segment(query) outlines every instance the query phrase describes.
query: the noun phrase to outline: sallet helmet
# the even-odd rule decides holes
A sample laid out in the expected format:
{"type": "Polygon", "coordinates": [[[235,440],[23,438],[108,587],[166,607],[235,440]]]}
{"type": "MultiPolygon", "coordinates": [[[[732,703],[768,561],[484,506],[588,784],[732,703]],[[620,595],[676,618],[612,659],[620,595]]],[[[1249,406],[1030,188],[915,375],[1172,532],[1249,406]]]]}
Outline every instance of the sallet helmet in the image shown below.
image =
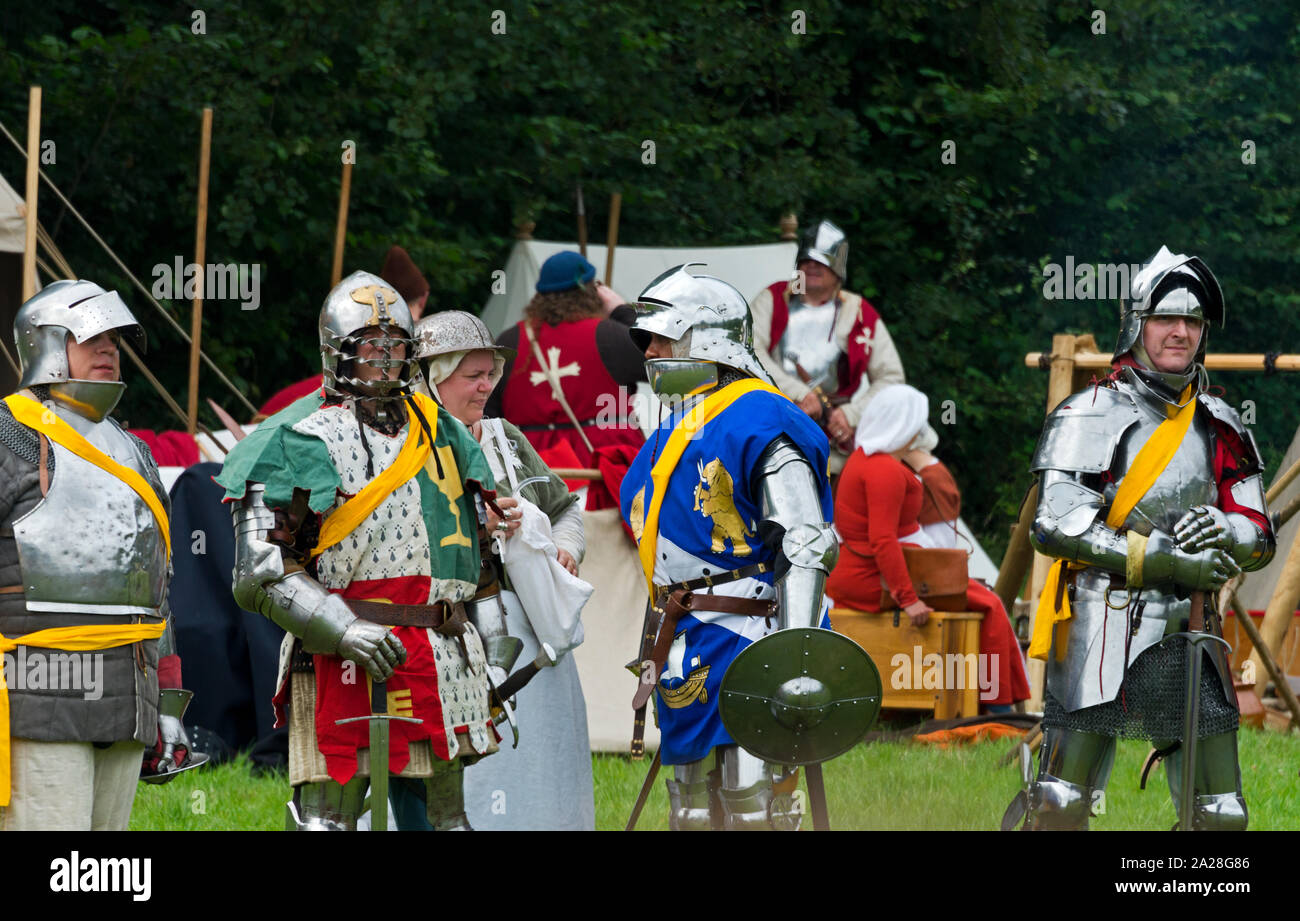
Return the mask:
{"type": "Polygon", "coordinates": [[[1219,283],[1204,261],[1197,257],[1171,253],[1164,245],[1132,280],[1129,300],[1121,301],[1121,325],[1113,360],[1141,345],[1141,333],[1146,319],[1158,315],[1181,316],[1198,319],[1204,324],[1194,362],[1202,362],[1206,353],[1209,327],[1213,322],[1223,327],[1225,316],[1224,297],[1219,283]]]}
{"type": "Polygon", "coordinates": [[[672,358],[651,359],[645,363],[651,390],[673,402],[708,391],[719,384],[724,368],[771,383],[753,350],[752,319],[747,302],[736,288],[716,277],[690,274],[687,269],[694,263],[672,268],[655,278],[637,298],[638,318],[631,332],[633,339],[643,350],[649,345],[652,333],[673,341],[672,358]]]}
{"type": "Polygon", "coordinates": [[[812,260],[828,267],[843,283],[846,278],[848,251],[848,239],[840,228],[828,220],[823,220],[815,227],[810,228],[804,232],[796,258],[796,267],[805,260],[812,260]]]}
{"type": "Polygon", "coordinates": [[[15,318],[14,336],[21,373],[19,388],[48,384],[52,396],[96,422],[113,410],[126,386],[122,382],[72,379],[67,356],[67,338],[71,335],[79,345],[106,331],[117,330],[130,337],[138,350],[143,351],[146,344],[144,331],[118,294],[86,280],[61,280],[51,284],[21,305],[15,318]]]}

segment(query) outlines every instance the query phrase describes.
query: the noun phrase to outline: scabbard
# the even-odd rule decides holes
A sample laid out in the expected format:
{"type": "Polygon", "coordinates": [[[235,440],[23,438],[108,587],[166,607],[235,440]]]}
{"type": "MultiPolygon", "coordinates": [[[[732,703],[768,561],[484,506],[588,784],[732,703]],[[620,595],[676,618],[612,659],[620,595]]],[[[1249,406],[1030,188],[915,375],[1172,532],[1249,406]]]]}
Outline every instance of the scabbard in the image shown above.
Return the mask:
{"type": "MultiPolygon", "coordinates": [[[[388,824],[388,791],[390,739],[388,719],[371,719],[369,729],[370,749],[371,830],[386,831],[388,824]]],[[[372,685],[372,713],[378,715],[387,713],[386,683],[375,681],[372,685]]]]}

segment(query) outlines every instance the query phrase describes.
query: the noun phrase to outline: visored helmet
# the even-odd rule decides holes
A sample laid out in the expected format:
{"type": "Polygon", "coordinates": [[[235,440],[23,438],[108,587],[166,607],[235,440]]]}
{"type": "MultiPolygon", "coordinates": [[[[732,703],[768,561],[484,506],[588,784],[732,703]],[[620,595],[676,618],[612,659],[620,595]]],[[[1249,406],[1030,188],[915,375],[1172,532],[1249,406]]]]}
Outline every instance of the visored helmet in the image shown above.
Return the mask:
{"type": "Polygon", "coordinates": [[[383,400],[402,399],[415,375],[414,326],[409,308],[403,298],[383,279],[368,272],[358,271],[343,279],[328,295],[320,312],[319,329],[325,391],[335,396],[348,394],[383,400]],[[396,380],[361,380],[354,375],[357,362],[381,370],[399,368],[396,380]],[[365,339],[380,354],[367,358],[359,358],[359,345],[365,339]],[[394,357],[393,352],[401,345],[405,346],[404,358],[394,357]]]}
{"type": "Polygon", "coordinates": [[[649,345],[652,333],[673,341],[673,358],[646,361],[647,374],[652,390],[664,397],[683,397],[705,392],[720,383],[719,365],[771,383],[753,350],[752,319],[747,302],[736,288],[716,277],[690,274],[688,268],[695,263],[673,267],[654,279],[637,298],[638,319],[631,332],[633,339],[643,350],[649,345]]]}
{"type": "Polygon", "coordinates": [[[140,352],[146,344],[144,331],[118,294],[86,280],[61,280],[51,284],[21,305],[15,318],[14,336],[21,373],[19,388],[49,384],[53,396],[90,418],[101,419],[113,409],[125,388],[123,382],[72,380],[67,355],[67,341],[70,335],[79,345],[106,331],[120,330],[140,352]]]}
{"type": "Polygon", "coordinates": [[[1201,362],[1205,356],[1210,324],[1223,326],[1225,317],[1224,297],[1219,283],[1204,261],[1197,257],[1172,253],[1163,245],[1153,258],[1132,280],[1129,300],[1121,303],[1121,322],[1118,340],[1113,358],[1117,359],[1141,343],[1142,328],[1147,318],[1158,315],[1181,316],[1198,319],[1204,324],[1194,361],[1201,362]]]}
{"type": "Polygon", "coordinates": [[[796,258],[796,267],[805,260],[815,261],[830,268],[842,283],[846,278],[848,250],[848,241],[843,231],[830,221],[823,220],[815,227],[810,228],[804,232],[796,258]]]}

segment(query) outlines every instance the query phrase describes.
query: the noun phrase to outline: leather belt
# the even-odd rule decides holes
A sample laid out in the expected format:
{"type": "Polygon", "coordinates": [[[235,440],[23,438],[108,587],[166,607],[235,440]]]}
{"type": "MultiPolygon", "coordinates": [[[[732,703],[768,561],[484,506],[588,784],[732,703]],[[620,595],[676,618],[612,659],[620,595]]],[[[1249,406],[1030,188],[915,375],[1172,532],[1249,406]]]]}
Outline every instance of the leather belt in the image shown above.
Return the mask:
{"type": "Polygon", "coordinates": [[[777,614],[777,601],[712,594],[703,594],[675,586],[657,587],[642,645],[641,656],[634,668],[641,680],[632,704],[635,709],[632,751],[638,758],[644,751],[644,722],[647,703],[664,668],[681,617],[690,612],[705,611],[769,618],[777,614]],[[646,662],[653,663],[648,669],[646,662]]]}
{"type": "Polygon", "coordinates": [[[463,635],[468,618],[463,602],[450,602],[441,600],[429,605],[392,604],[348,599],[347,604],[356,616],[371,622],[387,626],[400,626],[429,628],[449,637],[463,635]]]}
{"type": "Polygon", "coordinates": [[[23,593],[25,589],[23,585],[15,585],[11,586],[6,586],[0,587],[0,594],[10,594],[23,593]]]}

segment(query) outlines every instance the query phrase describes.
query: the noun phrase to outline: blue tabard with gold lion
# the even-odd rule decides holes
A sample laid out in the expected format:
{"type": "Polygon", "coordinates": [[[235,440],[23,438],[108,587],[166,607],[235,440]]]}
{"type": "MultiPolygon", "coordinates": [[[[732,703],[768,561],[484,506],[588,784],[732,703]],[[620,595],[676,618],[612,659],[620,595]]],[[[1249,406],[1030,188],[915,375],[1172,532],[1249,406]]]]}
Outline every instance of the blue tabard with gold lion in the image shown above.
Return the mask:
{"type": "MultiPolygon", "coordinates": [[[[784,434],[794,441],[821,480],[821,510],[808,509],[808,520],[831,521],[833,507],[827,472],[828,444],[825,434],[798,406],[782,396],[758,390],[741,396],[698,431],[672,473],[660,511],[653,582],[658,586],[726,572],[762,562],[772,563],[776,555],[757,538],[757,523],[762,519],[761,494],[754,476],[761,455],[773,440],[784,434]]],[[[718,688],[731,661],[748,645],[778,628],[775,619],[701,611],[682,616],[658,687],[657,720],[661,735],[661,756],[663,764],[681,764],[703,759],[715,746],[734,742],[721,723],[717,707],[718,688]]],[[[621,483],[620,500],[622,516],[640,543],[647,509],[653,497],[651,471],[665,443],[683,417],[677,412],[644,444],[621,483]]],[[[775,598],[770,568],[767,573],[713,587],[715,593],[765,600],[775,598]]]]}

